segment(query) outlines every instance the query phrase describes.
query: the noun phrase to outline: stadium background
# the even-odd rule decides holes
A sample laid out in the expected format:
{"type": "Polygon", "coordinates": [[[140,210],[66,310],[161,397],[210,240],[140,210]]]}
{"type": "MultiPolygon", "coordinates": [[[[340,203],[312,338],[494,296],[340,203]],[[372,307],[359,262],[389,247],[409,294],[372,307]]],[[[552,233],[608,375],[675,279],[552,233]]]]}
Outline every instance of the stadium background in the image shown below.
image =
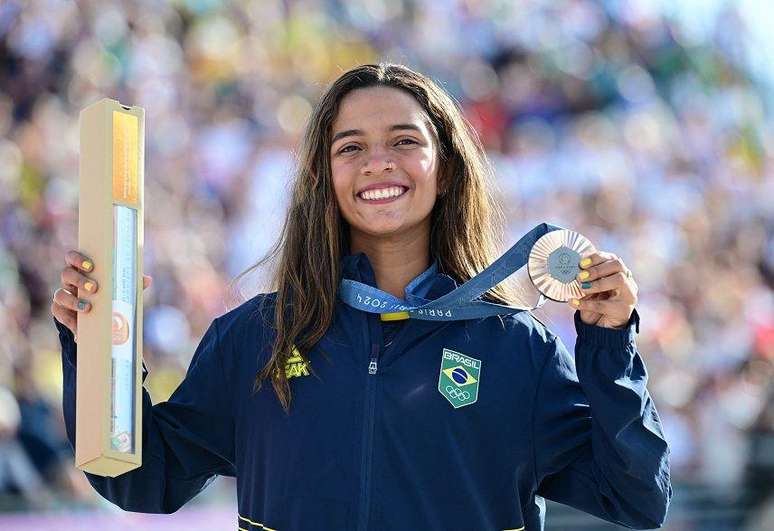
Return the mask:
{"type": "MultiPolygon", "coordinates": [[[[215,0],[135,1],[4,0],[0,5],[0,359],[0,526],[4,529],[217,529],[234,527],[235,483],[222,477],[173,516],[124,513],[101,499],[75,468],[62,425],[60,351],[49,308],[67,249],[77,249],[78,167],[78,112],[102,96],[147,109],[145,269],[155,280],[145,295],[145,358],[151,372],[146,384],[155,402],[166,399],[182,377],[196,345],[210,321],[240,301],[227,283],[270,248],[284,213],[287,184],[301,128],[323,87],[347,68],[364,62],[397,61],[430,75],[458,99],[480,135],[495,167],[509,222],[508,245],[543,220],[578,229],[603,249],[618,253],[635,273],[640,289],[641,332],[637,339],[650,373],[649,389],[656,400],[671,447],[675,493],[666,530],[774,529],[774,413],[772,379],[774,355],[774,271],[772,82],[774,45],[766,36],[766,1],[594,2],[586,0],[506,1],[219,1],[215,0]]],[[[619,529],[581,513],[549,503],[547,530],[619,529]]],[[[570,349],[575,342],[570,308],[550,302],[543,314],[570,349]]],[[[259,292],[263,276],[248,276],[240,283],[242,299],[259,292]]]]}

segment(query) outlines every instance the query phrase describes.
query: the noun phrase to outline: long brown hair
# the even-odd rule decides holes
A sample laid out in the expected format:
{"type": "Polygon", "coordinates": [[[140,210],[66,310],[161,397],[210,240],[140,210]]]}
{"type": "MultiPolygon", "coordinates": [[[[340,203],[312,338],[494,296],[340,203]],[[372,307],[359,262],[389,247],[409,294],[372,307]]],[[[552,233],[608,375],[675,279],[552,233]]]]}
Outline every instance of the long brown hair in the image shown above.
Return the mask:
{"type": "MultiPolygon", "coordinates": [[[[269,361],[255,378],[255,390],[259,389],[265,379],[269,377],[284,411],[289,412],[291,393],[285,367],[294,345],[306,363],[309,353],[326,332],[332,322],[338,286],[341,279],[341,258],[349,252],[349,225],[341,216],[333,189],[329,154],[331,145],[332,125],[344,96],[354,89],[376,86],[392,87],[406,91],[416,99],[428,115],[439,155],[438,189],[442,191],[433,208],[430,241],[430,256],[438,260],[439,271],[461,282],[467,281],[494,261],[501,253],[504,218],[497,196],[491,167],[476,131],[464,117],[458,103],[428,77],[399,64],[381,63],[361,65],[345,72],[329,86],[312,112],[307,123],[298,155],[289,207],[278,241],[263,258],[236,277],[232,284],[267,261],[279,256],[278,264],[271,278],[271,289],[276,292],[273,326],[276,336],[269,361]]],[[[495,303],[510,304],[515,300],[515,289],[506,281],[488,291],[484,298],[495,303]]]]}

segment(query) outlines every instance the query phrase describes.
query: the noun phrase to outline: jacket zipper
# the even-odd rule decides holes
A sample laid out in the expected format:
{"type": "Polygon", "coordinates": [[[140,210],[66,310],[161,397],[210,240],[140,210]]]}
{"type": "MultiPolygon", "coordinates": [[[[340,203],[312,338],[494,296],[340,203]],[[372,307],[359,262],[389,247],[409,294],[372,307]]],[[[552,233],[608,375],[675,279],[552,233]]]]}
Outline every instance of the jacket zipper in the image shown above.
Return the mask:
{"type": "Polygon", "coordinates": [[[369,363],[368,370],[369,375],[376,375],[378,367],[377,361],[378,357],[378,345],[373,344],[372,347],[372,351],[371,358],[369,363]]]}
{"type": "Polygon", "coordinates": [[[368,367],[368,375],[366,384],[366,401],[363,440],[363,457],[361,463],[361,496],[362,502],[360,516],[357,527],[358,531],[367,531],[370,512],[370,490],[373,447],[375,397],[376,381],[371,377],[377,374],[380,345],[371,343],[371,355],[368,367]]]}

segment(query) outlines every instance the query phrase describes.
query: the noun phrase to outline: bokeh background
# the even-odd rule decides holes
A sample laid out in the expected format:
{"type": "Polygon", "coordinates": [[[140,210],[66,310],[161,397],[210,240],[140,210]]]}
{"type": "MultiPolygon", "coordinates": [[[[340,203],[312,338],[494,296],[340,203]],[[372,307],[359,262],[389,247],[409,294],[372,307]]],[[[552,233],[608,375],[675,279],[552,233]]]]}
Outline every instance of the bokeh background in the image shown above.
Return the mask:
{"type": "MultiPolygon", "coordinates": [[[[384,61],[402,63],[433,77],[459,101],[480,135],[494,164],[508,219],[508,246],[542,220],[572,227],[623,258],[638,279],[642,327],[637,340],[650,372],[649,388],[656,401],[671,448],[675,493],[666,530],[774,530],[774,413],[772,380],[774,355],[774,178],[774,129],[771,121],[774,44],[766,34],[772,13],[767,1],[655,1],[599,2],[587,0],[344,1],[90,0],[1,0],[0,11],[0,349],[0,529],[232,529],[236,508],[234,482],[221,477],[174,516],[125,513],[102,500],[75,468],[62,423],[60,349],[49,306],[68,249],[77,249],[79,110],[104,96],[146,108],[146,201],[144,269],[155,281],[145,293],[144,357],[151,372],[146,383],[155,403],[167,398],[180,380],[209,321],[262,289],[263,273],[245,277],[235,292],[228,282],[263,255],[276,238],[284,212],[293,157],[306,119],[326,84],[355,64],[384,61]]],[[[619,529],[594,518],[549,502],[548,530],[619,529]]],[[[541,313],[571,349],[575,336],[569,307],[550,302],[541,313]]]]}

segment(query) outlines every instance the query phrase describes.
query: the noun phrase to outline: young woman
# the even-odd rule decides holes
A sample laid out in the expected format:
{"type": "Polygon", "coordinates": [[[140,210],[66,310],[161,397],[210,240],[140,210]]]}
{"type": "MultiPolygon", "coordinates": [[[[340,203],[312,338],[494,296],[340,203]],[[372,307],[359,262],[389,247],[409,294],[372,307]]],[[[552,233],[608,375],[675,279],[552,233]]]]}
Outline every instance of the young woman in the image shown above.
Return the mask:
{"type": "MultiPolygon", "coordinates": [[[[625,264],[612,253],[599,252],[581,265],[586,295],[575,307],[576,349],[573,357],[555,334],[527,312],[459,321],[426,321],[360,311],[341,301],[341,279],[357,280],[400,298],[437,299],[477,274],[498,257],[502,220],[491,193],[491,171],[478,138],[450,96],[426,77],[398,64],[362,65],[343,74],[325,92],[311,117],[303,141],[295,184],[282,236],[271,254],[280,255],[273,293],[260,294],[214,320],[196,350],[185,378],[169,400],[152,406],[146,391],[143,398],[143,467],[113,479],[86,474],[93,487],[108,500],[129,511],[172,513],[197,494],[217,474],[237,477],[239,528],[250,530],[542,530],[546,497],[629,527],[652,528],[662,525],[671,495],[667,447],[654,405],[646,389],[647,374],[635,343],[637,286],[625,264]]],[[[99,264],[84,267],[85,256],[71,250],[52,307],[63,350],[64,412],[70,442],[75,443],[76,313],[89,275],[99,264]]],[[[485,300],[510,305],[513,297],[502,284],[486,293],[485,300]]]]}

